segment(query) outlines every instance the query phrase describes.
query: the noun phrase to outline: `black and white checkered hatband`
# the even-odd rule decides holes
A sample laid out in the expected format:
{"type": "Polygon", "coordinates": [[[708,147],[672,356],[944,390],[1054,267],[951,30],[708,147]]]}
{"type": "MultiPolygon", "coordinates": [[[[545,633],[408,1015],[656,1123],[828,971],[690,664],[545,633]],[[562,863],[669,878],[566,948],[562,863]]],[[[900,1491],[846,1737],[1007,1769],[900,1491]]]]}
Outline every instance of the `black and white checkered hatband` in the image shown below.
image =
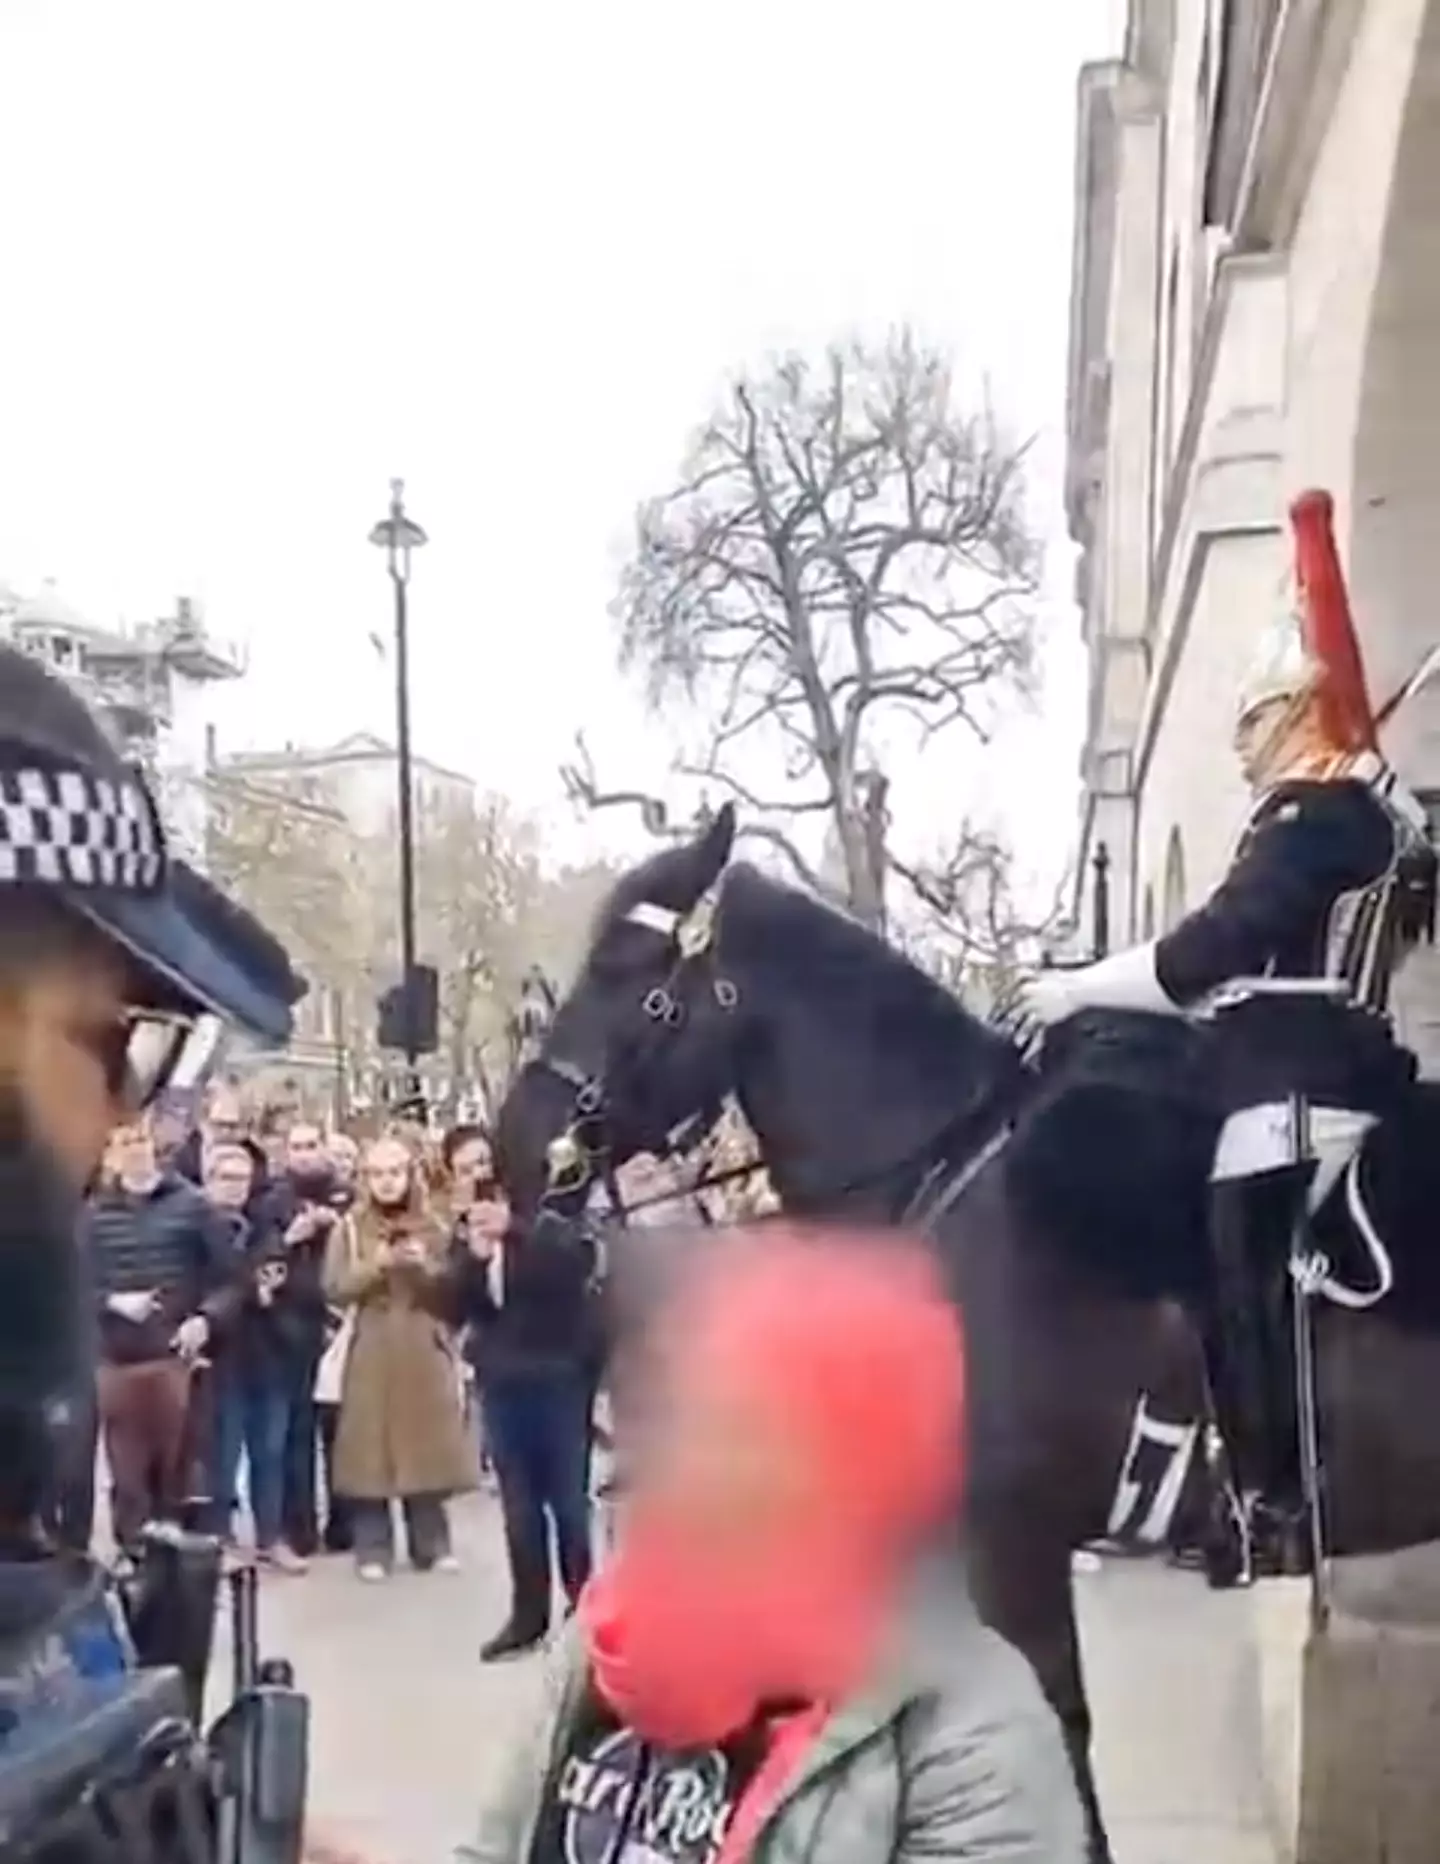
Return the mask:
{"type": "Polygon", "coordinates": [[[164,838],[150,798],[140,782],[97,777],[75,770],[16,767],[0,769],[0,885],[25,884],[57,888],[104,889],[143,894],[158,892],[165,883],[166,861],[164,838]]]}

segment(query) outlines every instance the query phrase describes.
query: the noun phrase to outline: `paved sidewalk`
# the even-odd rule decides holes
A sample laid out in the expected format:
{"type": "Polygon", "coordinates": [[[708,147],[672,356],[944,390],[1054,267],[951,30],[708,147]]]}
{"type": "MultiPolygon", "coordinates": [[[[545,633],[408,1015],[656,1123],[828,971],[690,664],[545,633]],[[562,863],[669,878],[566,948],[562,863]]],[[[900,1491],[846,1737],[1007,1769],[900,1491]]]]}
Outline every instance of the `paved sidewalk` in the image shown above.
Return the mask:
{"type": "MultiPolygon", "coordinates": [[[[324,1559],[303,1579],[266,1578],[262,1601],[262,1648],[290,1657],[314,1699],[313,1800],[317,1817],[382,1864],[442,1864],[487,1789],[497,1758],[534,1706],[538,1676],[534,1659],[482,1669],[477,1646],[504,1614],[506,1591],[496,1503],[480,1496],[456,1507],[456,1540],[465,1568],[456,1576],[399,1574],[384,1586],[361,1585],[347,1560],[324,1559]]],[[[1197,1578],[1152,1565],[1116,1561],[1079,1580],[1104,1797],[1110,1812],[1118,1864],[1270,1864],[1253,1765],[1256,1744],[1242,1656],[1245,1602],[1239,1595],[1211,1595],[1197,1578]]]]}

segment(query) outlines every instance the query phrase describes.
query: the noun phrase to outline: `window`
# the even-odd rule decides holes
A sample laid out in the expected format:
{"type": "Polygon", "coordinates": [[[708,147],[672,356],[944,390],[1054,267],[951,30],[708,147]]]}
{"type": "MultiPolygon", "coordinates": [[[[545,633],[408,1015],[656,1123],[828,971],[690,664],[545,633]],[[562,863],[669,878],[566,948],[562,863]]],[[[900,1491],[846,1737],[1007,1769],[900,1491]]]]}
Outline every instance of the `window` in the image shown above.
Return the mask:
{"type": "Polygon", "coordinates": [[[1178,827],[1171,831],[1166,857],[1162,901],[1162,930],[1168,932],[1183,918],[1186,910],[1186,887],[1183,849],[1178,827]]]}
{"type": "Polygon", "coordinates": [[[1150,496],[1152,555],[1157,548],[1165,520],[1170,474],[1176,367],[1176,334],[1179,294],[1179,246],[1172,240],[1168,245],[1162,291],[1157,278],[1157,324],[1152,355],[1150,496]]]}
{"type": "Polygon", "coordinates": [[[1164,368],[1164,428],[1160,467],[1168,483],[1178,424],[1177,416],[1182,386],[1179,373],[1178,315],[1180,292],[1180,256],[1178,244],[1171,248],[1167,275],[1163,333],[1165,359],[1164,368]]]}
{"type": "Polygon", "coordinates": [[[1224,0],[1219,6],[1213,2],[1207,9],[1206,41],[1210,99],[1210,127],[1205,146],[1201,218],[1206,226],[1227,230],[1234,226],[1245,162],[1285,0],[1224,0]]]}

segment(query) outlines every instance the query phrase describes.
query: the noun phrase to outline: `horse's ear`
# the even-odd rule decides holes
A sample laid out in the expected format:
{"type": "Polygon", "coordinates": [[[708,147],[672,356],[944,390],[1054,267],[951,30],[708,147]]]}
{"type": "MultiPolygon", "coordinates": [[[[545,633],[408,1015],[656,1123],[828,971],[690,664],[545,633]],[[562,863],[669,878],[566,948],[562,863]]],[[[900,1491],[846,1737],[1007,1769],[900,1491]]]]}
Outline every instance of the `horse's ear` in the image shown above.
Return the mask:
{"type": "Polygon", "coordinates": [[[736,814],[733,802],[726,801],[686,851],[687,908],[697,903],[718,881],[731,855],[736,831],[736,814]]]}

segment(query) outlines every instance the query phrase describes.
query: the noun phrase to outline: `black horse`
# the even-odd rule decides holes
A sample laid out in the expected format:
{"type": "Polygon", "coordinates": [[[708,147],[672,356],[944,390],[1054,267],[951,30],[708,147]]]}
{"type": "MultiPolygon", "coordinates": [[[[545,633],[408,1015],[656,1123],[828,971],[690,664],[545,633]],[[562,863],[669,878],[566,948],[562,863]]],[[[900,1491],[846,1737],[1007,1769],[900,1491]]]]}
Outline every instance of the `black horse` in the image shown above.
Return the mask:
{"type": "MultiPolygon", "coordinates": [[[[1206,1501],[1203,1366],[1193,1314],[1205,1281],[1205,1182],[1217,1121],[1186,1086],[1188,1026],[1177,1019],[1129,1018],[1121,1070],[1094,1070],[1095,1047],[1054,1062],[1085,1091],[1059,1092],[1048,1070],[1038,1083],[1010,1043],[859,924],[743,865],[728,866],[735,822],[727,809],[692,843],[665,850],[622,878],[598,920],[585,969],[557,1013],[540,1056],[517,1077],[499,1117],[499,1156],[517,1203],[584,1194],[592,1177],[633,1153],[685,1146],[710,1124],[726,1094],[740,1101],[786,1210],[801,1215],[923,1225],[933,1236],[965,1316],[971,1382],[965,1540],[980,1609],[1032,1661],[1063,1723],[1091,1824],[1094,1857],[1109,1857],[1089,1760],[1090,1733],[1071,1594],[1071,1550],[1103,1534],[1157,1547],[1193,1526],[1206,1501]]],[[[1440,1267],[1428,1266],[1423,1241],[1440,1201],[1440,1100],[1420,1087],[1394,1123],[1373,1136],[1364,1169],[1369,1205],[1395,1244],[1400,1279],[1383,1306],[1363,1314],[1321,1307],[1317,1321],[1330,1546],[1337,1553],[1379,1552],[1440,1536],[1440,1267]]]]}

